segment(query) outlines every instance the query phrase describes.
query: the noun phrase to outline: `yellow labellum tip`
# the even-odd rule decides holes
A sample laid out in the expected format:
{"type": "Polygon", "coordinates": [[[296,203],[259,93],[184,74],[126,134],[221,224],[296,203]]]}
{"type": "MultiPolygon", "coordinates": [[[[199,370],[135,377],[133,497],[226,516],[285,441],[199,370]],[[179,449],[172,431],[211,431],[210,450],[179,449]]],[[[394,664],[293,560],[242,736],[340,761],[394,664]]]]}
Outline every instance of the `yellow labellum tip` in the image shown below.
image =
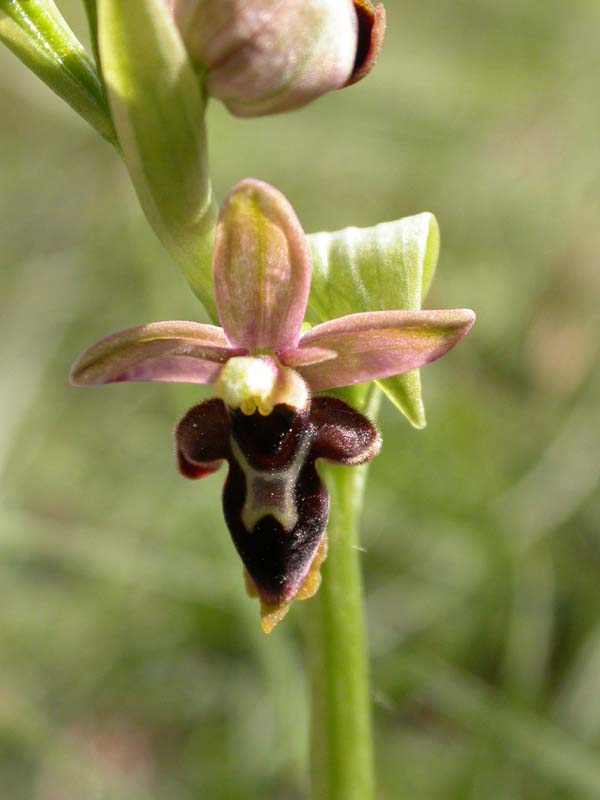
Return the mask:
{"type": "Polygon", "coordinates": [[[262,629],[265,634],[269,634],[278,623],[285,617],[289,610],[291,604],[275,605],[271,605],[261,601],[260,608],[260,612],[261,618],[260,622],[262,629]]]}

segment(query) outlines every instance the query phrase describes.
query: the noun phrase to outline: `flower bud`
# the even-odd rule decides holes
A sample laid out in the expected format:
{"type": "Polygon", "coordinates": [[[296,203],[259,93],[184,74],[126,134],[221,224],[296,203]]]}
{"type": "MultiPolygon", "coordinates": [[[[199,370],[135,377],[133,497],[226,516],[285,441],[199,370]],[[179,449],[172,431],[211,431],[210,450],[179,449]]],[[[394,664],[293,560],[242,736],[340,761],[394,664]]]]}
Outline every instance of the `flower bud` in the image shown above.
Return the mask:
{"type": "Polygon", "coordinates": [[[328,91],[340,88],[361,79],[373,65],[383,38],[385,15],[381,3],[374,7],[370,0],[166,0],[173,15],[193,61],[207,69],[207,86],[210,94],[222,100],[233,114],[244,118],[290,110],[306,104],[328,91]]]}

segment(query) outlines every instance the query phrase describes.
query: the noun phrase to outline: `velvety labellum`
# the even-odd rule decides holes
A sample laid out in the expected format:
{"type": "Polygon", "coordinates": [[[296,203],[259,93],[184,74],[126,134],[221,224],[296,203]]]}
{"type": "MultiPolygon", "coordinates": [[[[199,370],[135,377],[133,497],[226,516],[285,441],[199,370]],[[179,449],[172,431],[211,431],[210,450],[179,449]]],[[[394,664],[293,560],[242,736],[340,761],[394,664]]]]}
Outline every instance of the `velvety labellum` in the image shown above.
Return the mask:
{"type": "Polygon", "coordinates": [[[176,440],[180,470],[186,477],[199,478],[215,470],[223,459],[228,462],[229,470],[223,493],[224,516],[235,546],[260,599],[266,606],[281,606],[289,603],[302,589],[314,562],[318,565],[329,512],[329,497],[315,465],[318,458],[345,465],[362,463],[377,455],[381,440],[372,422],[338,398],[323,396],[314,398],[300,412],[280,403],[267,417],[257,413],[249,415],[230,409],[219,399],[211,399],[191,409],[177,425],[176,440]]]}

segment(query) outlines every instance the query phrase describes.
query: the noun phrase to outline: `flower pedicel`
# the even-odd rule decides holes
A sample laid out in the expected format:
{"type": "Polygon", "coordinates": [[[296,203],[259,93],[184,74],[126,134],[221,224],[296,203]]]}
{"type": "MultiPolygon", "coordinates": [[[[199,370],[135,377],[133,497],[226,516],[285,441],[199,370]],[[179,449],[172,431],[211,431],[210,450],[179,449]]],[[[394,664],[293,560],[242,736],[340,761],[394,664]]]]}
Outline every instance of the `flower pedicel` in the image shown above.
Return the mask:
{"type": "Polygon", "coordinates": [[[425,311],[380,311],[352,314],[317,325],[300,336],[310,285],[311,264],[305,237],[296,215],[284,196],[266,183],[247,178],[234,187],[222,205],[216,227],[213,267],[215,295],[221,327],[184,321],[157,322],[126,329],[98,341],[80,355],[71,370],[72,383],[79,386],[125,381],[167,381],[215,384],[216,397],[192,408],[178,424],[175,433],[179,469],[188,478],[202,478],[227,461],[229,470],[223,494],[224,515],[233,540],[245,566],[248,590],[260,598],[262,627],[267,633],[285,615],[292,600],[310,597],[319,588],[321,563],[326,553],[325,532],[329,508],[328,495],[314,464],[318,458],[348,466],[366,462],[378,453],[381,439],[371,421],[342,401],[331,396],[311,396],[313,392],[401,374],[439,358],[467,334],[476,316],[468,309],[425,311]]]}

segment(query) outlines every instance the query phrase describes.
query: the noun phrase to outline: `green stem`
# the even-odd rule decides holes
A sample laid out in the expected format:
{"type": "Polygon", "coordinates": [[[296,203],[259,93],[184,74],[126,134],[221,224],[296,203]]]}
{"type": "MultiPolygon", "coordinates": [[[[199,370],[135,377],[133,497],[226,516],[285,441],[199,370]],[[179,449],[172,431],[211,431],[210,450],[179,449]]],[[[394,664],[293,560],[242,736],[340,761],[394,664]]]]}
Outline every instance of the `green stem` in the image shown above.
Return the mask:
{"type": "Polygon", "coordinates": [[[328,557],[323,567],[323,580],[316,599],[308,605],[311,706],[311,768],[312,800],[371,800],[374,794],[373,759],[367,653],[358,531],[358,519],[362,507],[367,465],[357,468],[327,467],[327,480],[331,495],[331,511],[328,529],[329,545],[328,557]]]}

